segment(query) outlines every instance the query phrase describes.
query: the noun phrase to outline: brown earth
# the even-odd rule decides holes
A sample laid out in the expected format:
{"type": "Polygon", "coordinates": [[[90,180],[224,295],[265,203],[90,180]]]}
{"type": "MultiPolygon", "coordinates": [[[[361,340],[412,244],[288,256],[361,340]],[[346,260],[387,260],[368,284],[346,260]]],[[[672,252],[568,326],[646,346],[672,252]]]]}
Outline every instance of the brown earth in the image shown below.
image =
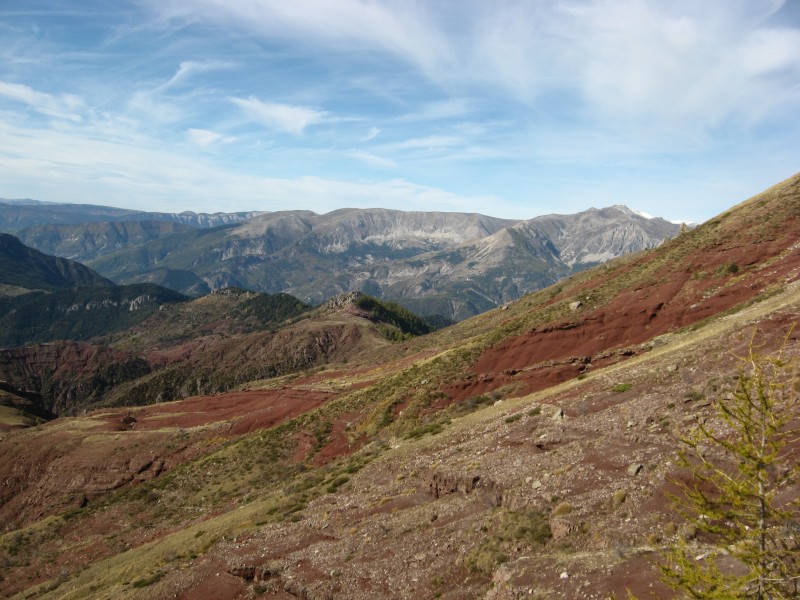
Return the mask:
{"type": "MultiPolygon", "coordinates": [[[[765,354],[783,346],[786,359],[800,360],[800,177],[795,177],[658,249],[580,274],[553,288],[453,328],[403,344],[354,346],[338,363],[294,377],[248,384],[250,389],[150,407],[107,410],[22,431],[0,432],[1,497],[3,596],[27,589],[28,596],[166,598],[488,598],[608,598],[610,594],[671,597],[658,580],[657,554],[685,533],[668,497],[687,474],[676,466],[680,437],[699,420],[716,425],[714,402],[731,394],[741,357],[753,341],[765,354]]],[[[209,338],[203,350],[217,366],[234,364],[236,352],[212,352],[213,348],[247,349],[237,342],[209,338]]],[[[707,550],[705,539],[689,540],[699,554],[707,550]]],[[[786,487],[786,499],[800,495],[797,484],[786,487]]],[[[331,340],[352,340],[344,326],[331,340]]],[[[800,455],[800,440],[789,450],[800,455]]]]}
{"type": "MultiPolygon", "coordinates": [[[[646,283],[617,293],[606,303],[596,307],[590,293],[583,297],[583,292],[602,288],[604,278],[624,279],[650,259],[647,254],[628,260],[626,265],[599,268],[596,275],[572,292],[579,305],[568,319],[543,326],[504,341],[484,352],[472,370],[475,377],[447,390],[458,400],[484,393],[513,381],[525,383],[524,393],[537,391],[649,349],[641,345],[659,336],[692,325],[713,315],[718,315],[761,296],[773,286],[791,283],[800,277],[800,220],[796,216],[785,220],[780,230],[764,236],[757,228],[741,231],[737,228],[729,235],[697,248],[680,263],[665,261],[661,267],[652,270],[646,283]],[[698,278],[699,272],[714,273],[712,277],[698,278]]],[[[666,243],[665,253],[682,243],[680,239],[666,243]]],[[[750,219],[763,222],[769,218],[759,212],[750,219]]]]}
{"type": "Polygon", "coordinates": [[[76,420],[61,419],[42,425],[34,436],[30,431],[10,432],[0,439],[0,453],[5,457],[0,463],[0,520],[6,530],[69,508],[79,508],[115,490],[149,480],[208,451],[225,440],[275,426],[319,406],[335,395],[331,392],[284,387],[278,389],[231,393],[219,396],[203,396],[172,403],[109,412],[99,411],[76,420]]]}
{"type": "Polygon", "coordinates": [[[677,334],[661,348],[607,374],[600,373],[561,390],[501,403],[480,419],[468,417],[450,433],[422,442],[399,442],[395,451],[365,468],[336,494],[324,496],[308,505],[300,522],[266,526],[216,546],[213,562],[204,561],[188,579],[172,577],[164,589],[194,589],[221,560],[228,575],[238,575],[244,587],[224,598],[248,598],[256,586],[269,597],[348,598],[419,597],[507,599],[532,596],[564,599],[623,597],[629,588],[640,597],[673,597],[658,580],[656,551],[675,537],[665,525],[679,520],[667,497],[677,489],[669,481],[681,476],[674,460],[678,437],[695,418],[712,419],[713,407],[704,394],[726,394],[733,382],[738,355],[745,354],[753,336],[766,353],[787,342],[786,356],[800,356],[797,330],[786,340],[787,329],[800,324],[800,297],[795,291],[792,305],[767,318],[755,312],[744,327],[730,326],[722,336],[687,344],[692,334],[677,334]],[[493,522],[502,511],[549,511],[564,501],[573,507],[564,517],[549,517],[553,538],[542,548],[518,542],[504,544],[509,561],[495,569],[488,593],[486,578],[466,567],[464,560],[492,534],[493,522]],[[620,378],[632,386],[626,393],[612,390],[620,378]],[[620,489],[624,499],[615,505],[613,500],[620,489]],[[553,418],[560,409],[565,417],[553,418]]]}

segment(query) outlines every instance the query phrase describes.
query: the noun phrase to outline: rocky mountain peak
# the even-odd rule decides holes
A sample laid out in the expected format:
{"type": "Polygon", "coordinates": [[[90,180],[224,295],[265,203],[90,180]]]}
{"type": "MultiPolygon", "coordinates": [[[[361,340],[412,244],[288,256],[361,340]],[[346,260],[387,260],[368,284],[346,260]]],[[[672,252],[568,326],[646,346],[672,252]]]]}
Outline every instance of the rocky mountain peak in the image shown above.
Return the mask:
{"type": "Polygon", "coordinates": [[[359,291],[340,294],[327,301],[322,308],[323,312],[334,312],[356,304],[358,300],[365,297],[366,295],[359,291]]]}

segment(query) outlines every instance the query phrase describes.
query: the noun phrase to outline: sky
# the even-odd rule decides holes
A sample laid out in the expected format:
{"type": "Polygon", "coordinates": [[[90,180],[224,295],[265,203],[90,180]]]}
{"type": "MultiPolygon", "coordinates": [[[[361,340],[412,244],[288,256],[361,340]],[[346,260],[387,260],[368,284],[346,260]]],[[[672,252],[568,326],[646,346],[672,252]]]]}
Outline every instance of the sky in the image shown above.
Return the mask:
{"type": "Polygon", "coordinates": [[[800,0],[175,0],[0,0],[0,196],[173,212],[312,210],[320,214],[345,207],[471,212],[518,219],[620,204],[657,216],[702,222],[800,170],[800,0]]]}

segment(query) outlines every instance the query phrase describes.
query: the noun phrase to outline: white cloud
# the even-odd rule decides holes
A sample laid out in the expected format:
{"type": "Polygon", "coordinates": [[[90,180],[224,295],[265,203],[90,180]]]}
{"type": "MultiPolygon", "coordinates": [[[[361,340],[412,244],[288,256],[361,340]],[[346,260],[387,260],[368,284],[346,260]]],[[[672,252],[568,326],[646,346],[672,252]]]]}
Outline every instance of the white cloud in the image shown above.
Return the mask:
{"type": "Polygon", "coordinates": [[[745,76],[766,76],[787,71],[796,75],[800,72],[800,30],[785,28],[772,28],[754,31],[743,43],[739,52],[739,57],[745,76]]]}
{"type": "MultiPolygon", "coordinates": [[[[439,210],[487,212],[513,209],[501,199],[489,196],[456,194],[434,187],[417,185],[402,179],[375,181],[351,181],[327,177],[309,177],[289,178],[264,177],[227,169],[200,156],[183,153],[177,147],[165,147],[155,140],[120,127],[113,136],[111,128],[100,138],[84,130],[51,131],[45,136],[34,130],[17,126],[3,119],[0,112],[0,147],[4,152],[0,164],[0,179],[3,183],[2,193],[8,197],[23,196],[56,201],[110,204],[124,193],[122,205],[147,210],[220,210],[220,199],[227,199],[226,210],[281,210],[297,205],[298,198],[302,198],[302,208],[324,213],[344,206],[361,207],[379,206],[404,210],[439,210]],[[91,184],[87,194],[87,181],[91,184]]],[[[364,159],[364,154],[354,157],[364,159]]]]}
{"type": "Polygon", "coordinates": [[[574,83],[587,103],[597,114],[623,121],[649,120],[654,126],[713,127],[729,120],[764,116],[763,105],[777,107],[790,94],[800,72],[797,50],[800,30],[787,30],[780,33],[763,26],[763,19],[768,13],[754,13],[752,2],[714,0],[665,4],[654,0],[594,0],[571,5],[560,32],[572,54],[565,65],[574,75],[574,83]],[[766,66],[776,79],[772,81],[762,78],[766,66]]]}
{"type": "Polygon", "coordinates": [[[373,126],[368,133],[361,138],[360,141],[365,142],[370,141],[374,139],[380,134],[381,130],[378,128],[373,126]]]}
{"type": "Polygon", "coordinates": [[[412,63],[424,71],[431,73],[444,70],[444,65],[453,62],[452,50],[443,34],[430,19],[429,9],[418,3],[375,2],[370,0],[303,0],[288,2],[281,0],[230,0],[222,3],[217,0],[149,0],[153,8],[166,22],[175,19],[194,21],[201,20],[232,25],[252,31],[272,39],[304,40],[327,46],[356,48],[365,46],[386,51],[412,63]]]}
{"type": "Polygon", "coordinates": [[[235,141],[235,137],[227,136],[208,130],[190,128],[187,132],[187,139],[191,142],[202,147],[208,147],[220,143],[230,143],[235,141]]]}
{"type": "Polygon", "coordinates": [[[84,108],[84,102],[80,97],[70,94],[63,94],[56,96],[37,91],[26,85],[4,82],[0,81],[0,96],[27,105],[37,112],[45,115],[73,121],[80,121],[82,117],[78,112],[84,108]]]}
{"type": "Polygon", "coordinates": [[[385,168],[397,168],[397,163],[389,159],[367,152],[356,150],[352,150],[347,153],[351,157],[376,167],[385,168]]]}
{"type": "Polygon", "coordinates": [[[175,74],[166,82],[156,88],[155,92],[162,92],[174,86],[181,84],[195,75],[219,70],[223,70],[233,68],[236,64],[226,61],[211,60],[207,61],[187,61],[181,62],[175,74]]]}
{"type": "Polygon", "coordinates": [[[127,108],[145,118],[148,122],[157,124],[172,123],[182,120],[186,114],[185,104],[177,104],[170,100],[166,100],[156,92],[152,91],[136,91],[129,100],[127,108]]]}
{"type": "MultiPolygon", "coordinates": [[[[450,93],[461,88],[487,95],[497,93],[533,105],[561,97],[569,98],[569,105],[595,118],[634,122],[650,119],[664,121],[666,127],[715,126],[727,120],[756,121],[797,102],[799,29],[767,27],[764,21],[784,4],[779,0],[682,0],[666,3],[660,0],[573,0],[569,2],[487,2],[464,0],[457,2],[408,2],[353,0],[227,0],[160,0],[153,8],[167,19],[203,20],[249,30],[270,40],[281,39],[310,48],[355,56],[362,50],[383,52],[414,66],[420,73],[450,93]]],[[[546,108],[563,112],[566,108],[549,104],[546,108]]]]}
{"type": "Polygon", "coordinates": [[[185,88],[191,79],[208,72],[233,68],[234,63],[224,61],[210,60],[208,61],[187,61],[181,62],[174,75],[164,82],[154,87],[150,85],[134,92],[128,101],[128,108],[146,116],[148,120],[161,124],[178,122],[188,117],[196,105],[196,99],[202,95],[202,81],[199,88],[183,89],[176,98],[176,88],[185,88]]]}
{"type": "Polygon", "coordinates": [[[429,150],[454,147],[464,145],[464,139],[455,136],[437,135],[432,135],[423,137],[410,139],[396,144],[388,145],[392,148],[399,150],[414,150],[418,149],[429,150]]]}
{"type": "Polygon", "coordinates": [[[426,103],[417,110],[397,118],[395,121],[400,123],[409,122],[413,122],[436,121],[461,118],[466,116],[473,112],[473,104],[470,100],[463,98],[453,98],[446,100],[426,103]]]}
{"type": "Polygon", "coordinates": [[[228,99],[240,108],[248,118],[266,127],[294,134],[300,134],[309,126],[320,122],[326,116],[325,112],[306,107],[278,103],[264,102],[252,96],[246,99],[233,97],[228,99]]]}

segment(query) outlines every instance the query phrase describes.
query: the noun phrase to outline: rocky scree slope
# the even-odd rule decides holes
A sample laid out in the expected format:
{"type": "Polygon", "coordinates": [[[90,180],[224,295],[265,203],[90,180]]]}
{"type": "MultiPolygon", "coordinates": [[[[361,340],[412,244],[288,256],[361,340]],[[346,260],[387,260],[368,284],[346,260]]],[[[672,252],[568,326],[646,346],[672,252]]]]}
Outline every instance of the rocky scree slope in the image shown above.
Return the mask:
{"type": "MultiPolygon", "coordinates": [[[[577,274],[562,283],[455,326],[303,374],[270,380],[245,392],[87,416],[5,434],[0,445],[14,460],[6,476],[15,491],[0,549],[6,566],[3,593],[69,598],[101,594],[116,597],[179,597],[372,598],[390,589],[395,597],[602,598],[613,592],[660,593],[651,552],[685,532],[664,498],[676,476],[677,438],[697,419],[713,419],[713,399],[730,392],[737,359],[754,336],[767,352],[786,342],[787,358],[798,357],[798,332],[786,337],[799,318],[800,178],[794,177],[660,248],[577,274]],[[271,419],[282,396],[287,409],[302,397],[320,403],[312,410],[271,419]],[[14,450],[28,443],[35,435],[39,458],[32,463],[14,450]],[[226,400],[241,410],[234,415],[204,418],[205,409],[226,407],[226,400]],[[73,473],[73,498],[49,491],[66,489],[55,474],[73,473]],[[112,443],[122,449],[110,461],[106,450],[112,443]]],[[[690,540],[701,554],[704,540],[690,540]]]]}

